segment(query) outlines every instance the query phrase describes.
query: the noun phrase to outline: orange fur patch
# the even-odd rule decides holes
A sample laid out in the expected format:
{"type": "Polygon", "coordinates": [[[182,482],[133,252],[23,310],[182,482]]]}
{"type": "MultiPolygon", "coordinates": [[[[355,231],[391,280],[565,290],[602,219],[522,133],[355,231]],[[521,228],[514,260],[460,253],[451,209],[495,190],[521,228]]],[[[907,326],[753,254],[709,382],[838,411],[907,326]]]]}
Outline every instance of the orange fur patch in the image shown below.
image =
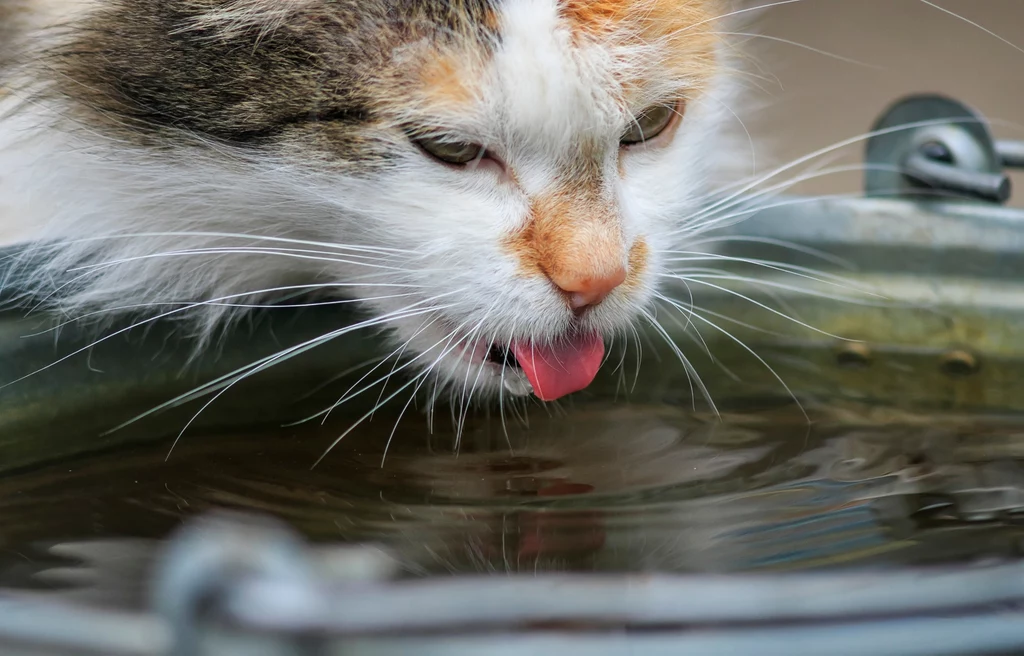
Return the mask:
{"type": "Polygon", "coordinates": [[[564,0],[562,4],[563,15],[570,19],[574,25],[589,33],[596,34],[601,34],[614,29],[614,25],[622,20],[636,3],[636,0],[564,0]]]}
{"type": "Polygon", "coordinates": [[[535,200],[531,209],[531,216],[525,227],[505,240],[504,246],[518,260],[521,274],[527,276],[544,275],[561,287],[572,284],[585,286],[594,280],[605,278],[627,263],[617,211],[607,202],[602,201],[594,189],[586,190],[578,188],[562,190],[535,200]]]}
{"type": "Polygon", "coordinates": [[[420,72],[420,77],[426,98],[431,104],[452,105],[469,104],[474,98],[474,94],[471,88],[467,85],[466,80],[471,78],[467,74],[470,67],[466,57],[453,54],[435,54],[426,60],[420,72]]]}
{"type": "Polygon", "coordinates": [[[642,35],[655,38],[664,38],[674,34],[681,34],[710,24],[723,10],[721,0],[561,0],[561,13],[580,31],[597,36],[601,36],[616,32],[631,31],[637,36],[642,35]]]}
{"type": "Polygon", "coordinates": [[[636,240],[630,249],[628,260],[627,276],[622,286],[628,289],[634,289],[639,286],[642,274],[646,271],[649,255],[649,248],[645,240],[641,237],[636,240]]]}
{"type": "Polygon", "coordinates": [[[622,68],[633,76],[620,78],[627,106],[643,95],[643,90],[660,77],[684,82],[690,97],[698,93],[703,84],[717,69],[716,49],[720,39],[716,34],[716,17],[726,13],[721,0],[561,0],[562,15],[568,21],[577,41],[624,47],[628,63],[622,68]]]}
{"type": "Polygon", "coordinates": [[[492,32],[497,33],[500,29],[501,23],[500,18],[497,12],[490,8],[484,14],[483,23],[486,28],[492,32]]]}

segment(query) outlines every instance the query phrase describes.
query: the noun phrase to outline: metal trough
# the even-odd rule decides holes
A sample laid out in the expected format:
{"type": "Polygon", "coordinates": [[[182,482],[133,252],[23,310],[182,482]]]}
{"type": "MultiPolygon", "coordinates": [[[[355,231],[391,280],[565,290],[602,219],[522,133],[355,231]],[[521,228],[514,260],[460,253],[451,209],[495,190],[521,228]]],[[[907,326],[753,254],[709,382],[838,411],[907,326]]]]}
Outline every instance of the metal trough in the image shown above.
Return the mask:
{"type": "MultiPolygon", "coordinates": [[[[551,575],[410,580],[397,576],[403,563],[373,546],[313,549],[274,522],[226,514],[197,520],[171,541],[153,569],[152,609],[144,614],[64,604],[10,592],[0,595],[0,651],[5,654],[398,654],[556,653],[561,654],[999,654],[1024,653],[1024,563],[886,571],[704,576],[551,575]]],[[[1002,168],[1021,165],[1019,145],[994,142],[982,120],[957,102],[937,97],[914,97],[896,104],[883,116],[868,147],[867,195],[856,198],[776,198],[769,202],[746,192],[719,201],[740,219],[721,231],[719,273],[671,290],[671,296],[699,309],[702,318],[685,320],[685,312],[660,322],[672,342],[687,345],[688,369],[653,328],[633,397],[677,405],[704,402],[691,381],[695,369],[718,408],[740,407],[750,399],[797,399],[805,405],[842,400],[901,410],[1017,414],[1024,407],[1024,211],[1002,206],[1010,190],[1002,168]]],[[[112,432],[107,430],[206,381],[215,381],[258,358],[360,317],[346,309],[268,310],[254,325],[231,336],[218,359],[190,361],[171,324],[116,336],[82,351],[94,338],[68,325],[54,339],[53,317],[18,306],[0,313],[0,381],[18,381],[0,390],[0,469],[10,471],[162,437],[196,411],[193,401],[112,432]]],[[[283,421],[319,403],[315,397],[281,403],[281,381],[327,379],[381,351],[374,339],[357,331],[242,383],[200,416],[201,425],[214,428],[283,421]]],[[[609,373],[580,397],[599,401],[621,392],[621,378],[609,373]]]]}

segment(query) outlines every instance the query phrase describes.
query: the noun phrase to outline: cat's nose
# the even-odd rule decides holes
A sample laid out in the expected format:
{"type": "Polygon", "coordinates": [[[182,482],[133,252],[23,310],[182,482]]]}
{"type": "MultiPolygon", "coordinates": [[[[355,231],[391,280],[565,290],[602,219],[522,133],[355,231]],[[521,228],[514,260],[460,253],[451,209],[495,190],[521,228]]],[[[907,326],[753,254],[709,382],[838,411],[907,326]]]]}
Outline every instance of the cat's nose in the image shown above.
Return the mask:
{"type": "Polygon", "coordinates": [[[570,307],[575,310],[580,310],[586,307],[599,304],[616,288],[626,280],[626,269],[621,265],[615,265],[598,272],[589,271],[585,273],[573,272],[558,273],[550,276],[553,283],[568,295],[570,307]]]}

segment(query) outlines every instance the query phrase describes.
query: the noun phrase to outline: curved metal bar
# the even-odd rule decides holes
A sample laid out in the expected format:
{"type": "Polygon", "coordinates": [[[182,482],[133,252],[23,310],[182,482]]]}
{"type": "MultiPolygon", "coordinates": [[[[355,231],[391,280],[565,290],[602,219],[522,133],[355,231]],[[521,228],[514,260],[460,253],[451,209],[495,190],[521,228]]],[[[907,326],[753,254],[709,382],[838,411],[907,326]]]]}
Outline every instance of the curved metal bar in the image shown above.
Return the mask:
{"type": "Polygon", "coordinates": [[[1007,202],[1011,195],[1011,183],[1009,177],[1002,173],[991,173],[966,170],[938,160],[924,152],[917,152],[909,156],[904,164],[905,174],[916,182],[931,188],[959,193],[968,196],[999,203],[1007,202]]]}
{"type": "Polygon", "coordinates": [[[711,654],[774,656],[820,656],[824,654],[842,654],[846,656],[974,656],[1017,653],[1024,644],[1024,615],[1008,613],[1002,616],[866,622],[808,627],[745,629],[728,628],[705,630],[669,631],[646,634],[634,632],[586,634],[562,632],[495,634],[480,636],[386,638],[353,640],[340,644],[337,653],[356,656],[395,656],[414,653],[420,656],[461,656],[465,655],[514,656],[529,654],[560,656],[619,656],[623,654],[642,654],[646,656],[705,656],[711,654]]]}
{"type": "Polygon", "coordinates": [[[572,622],[638,626],[813,622],[937,614],[971,614],[992,605],[1024,604],[1024,563],[986,568],[768,575],[689,576],[581,575],[522,577],[467,577],[381,584],[370,587],[305,587],[301,582],[242,580],[224,600],[224,617],[236,624],[288,632],[325,632],[345,634],[452,629],[475,626],[513,626],[541,622],[572,622]]]}
{"type": "Polygon", "coordinates": [[[0,653],[14,654],[18,644],[33,654],[104,654],[108,656],[162,656],[168,653],[171,643],[171,633],[162,619],[151,614],[130,613],[108,609],[68,605],[25,595],[2,595],[0,599],[0,653]]]}

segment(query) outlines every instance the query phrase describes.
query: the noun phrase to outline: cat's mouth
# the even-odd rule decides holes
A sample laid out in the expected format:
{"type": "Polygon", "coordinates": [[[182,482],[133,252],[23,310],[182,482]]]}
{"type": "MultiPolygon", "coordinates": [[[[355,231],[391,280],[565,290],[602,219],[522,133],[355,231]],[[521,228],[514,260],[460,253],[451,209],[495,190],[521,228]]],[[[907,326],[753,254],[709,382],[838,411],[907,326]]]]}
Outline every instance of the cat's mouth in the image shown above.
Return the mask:
{"type": "Polygon", "coordinates": [[[526,376],[515,355],[508,346],[504,346],[497,344],[491,344],[484,358],[484,362],[492,368],[499,368],[499,380],[506,391],[516,396],[525,396],[535,392],[532,384],[526,376]]]}
{"type": "Polygon", "coordinates": [[[470,363],[488,367],[493,375],[497,375],[505,390],[516,395],[533,394],[543,401],[554,400],[585,388],[594,380],[603,360],[605,349],[601,335],[595,332],[574,332],[554,341],[540,342],[528,339],[514,339],[505,344],[493,343],[485,349],[463,350],[463,355],[470,363]]]}
{"type": "Polygon", "coordinates": [[[488,350],[485,359],[488,363],[503,367],[507,367],[521,372],[522,368],[511,349],[506,346],[501,346],[497,344],[492,344],[488,350]]]}

